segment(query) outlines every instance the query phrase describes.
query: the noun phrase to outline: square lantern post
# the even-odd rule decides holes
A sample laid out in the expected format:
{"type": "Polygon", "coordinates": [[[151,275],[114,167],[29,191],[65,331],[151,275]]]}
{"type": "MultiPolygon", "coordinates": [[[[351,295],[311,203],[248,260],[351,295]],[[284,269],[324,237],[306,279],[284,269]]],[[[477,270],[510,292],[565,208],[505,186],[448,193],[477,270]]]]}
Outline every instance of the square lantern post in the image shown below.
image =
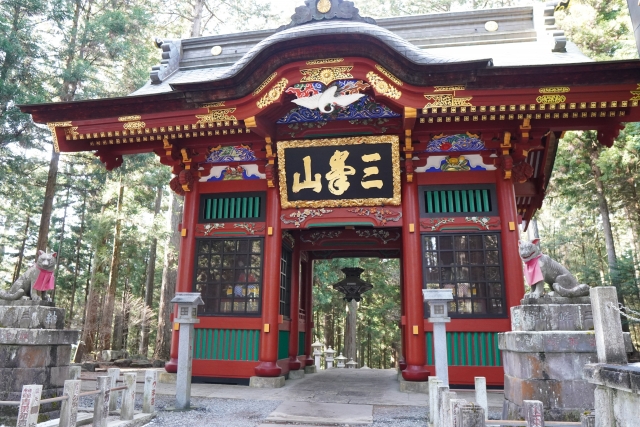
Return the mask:
{"type": "Polygon", "coordinates": [[[453,300],[452,289],[427,289],[423,291],[423,299],[429,304],[430,312],[429,322],[433,324],[433,344],[435,360],[436,374],[437,378],[442,381],[444,386],[449,386],[447,352],[446,324],[452,320],[448,316],[448,303],[453,300]]]}
{"type": "Polygon", "coordinates": [[[177,304],[178,308],[177,314],[174,319],[174,323],[179,324],[179,338],[178,363],[176,385],[176,410],[186,410],[190,409],[191,384],[192,370],[192,354],[194,334],[194,325],[200,322],[197,316],[197,307],[204,304],[200,293],[178,292],[171,302],[177,304]]]}

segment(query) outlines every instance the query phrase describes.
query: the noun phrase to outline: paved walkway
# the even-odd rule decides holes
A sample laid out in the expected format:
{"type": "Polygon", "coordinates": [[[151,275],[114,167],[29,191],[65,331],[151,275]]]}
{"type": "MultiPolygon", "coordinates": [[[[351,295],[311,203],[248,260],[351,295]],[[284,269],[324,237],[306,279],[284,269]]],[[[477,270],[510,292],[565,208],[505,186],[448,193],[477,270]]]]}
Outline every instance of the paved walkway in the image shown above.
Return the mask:
{"type": "MultiPolygon", "coordinates": [[[[378,369],[363,370],[359,369],[333,369],[323,370],[316,374],[307,374],[304,378],[297,380],[287,380],[284,387],[277,389],[260,389],[243,386],[216,384],[192,384],[192,397],[238,399],[294,401],[303,402],[354,404],[398,406],[428,406],[428,395],[424,394],[400,392],[395,369],[382,370],[378,369]]],[[[83,390],[95,390],[95,377],[106,373],[82,372],[83,390]]],[[[502,410],[503,392],[488,390],[489,407],[502,410]]],[[[175,396],[175,384],[158,383],[157,394],[175,396]]],[[[459,398],[474,401],[473,390],[456,390],[459,398]]],[[[121,373],[126,372],[138,372],[138,382],[144,379],[144,371],[121,369],[121,373]]],[[[142,384],[138,384],[138,391],[142,392],[142,384]]]]}

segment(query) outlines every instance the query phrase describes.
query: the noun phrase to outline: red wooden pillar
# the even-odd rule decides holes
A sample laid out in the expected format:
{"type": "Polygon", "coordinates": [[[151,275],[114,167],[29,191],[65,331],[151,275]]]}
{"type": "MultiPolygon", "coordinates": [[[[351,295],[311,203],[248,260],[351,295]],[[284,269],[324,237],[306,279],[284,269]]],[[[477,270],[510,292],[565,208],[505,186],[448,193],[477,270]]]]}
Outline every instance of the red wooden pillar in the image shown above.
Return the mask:
{"type": "Polygon", "coordinates": [[[292,278],[291,282],[290,323],[289,354],[289,370],[299,370],[301,366],[301,363],[298,359],[299,329],[300,278],[300,240],[296,236],[292,257],[292,278]]]}
{"type": "MultiPolygon", "coordinates": [[[[195,180],[192,190],[185,193],[184,200],[182,224],[181,228],[182,232],[182,239],[180,245],[177,280],[176,287],[176,292],[191,292],[193,280],[193,264],[195,261],[195,231],[198,220],[199,198],[199,183],[195,180]]],[[[179,333],[175,328],[172,328],[172,338],[170,354],[170,361],[165,364],[165,371],[172,373],[177,373],[177,364],[179,333]]],[[[171,318],[173,322],[173,313],[171,318]]],[[[174,306],[174,314],[176,309],[174,306]]]]}
{"type": "Polygon", "coordinates": [[[504,269],[504,278],[506,298],[506,307],[503,308],[508,315],[511,307],[519,305],[524,295],[524,282],[522,264],[519,254],[519,240],[518,215],[513,181],[510,179],[504,179],[502,175],[502,171],[498,169],[496,185],[498,199],[499,213],[501,220],[501,237],[502,253],[504,269]]]}
{"type": "Polygon", "coordinates": [[[262,377],[275,377],[281,375],[281,368],[277,365],[278,349],[278,336],[280,293],[280,278],[282,243],[282,235],[280,219],[281,210],[278,186],[267,189],[266,206],[266,217],[267,233],[264,246],[264,259],[262,315],[262,327],[260,341],[259,359],[260,363],[255,369],[256,375],[262,377]]]}
{"type": "Polygon", "coordinates": [[[408,381],[427,381],[430,373],[425,369],[426,359],[426,345],[424,327],[424,315],[422,289],[423,283],[421,238],[419,224],[419,210],[418,191],[416,183],[403,181],[402,189],[403,225],[402,230],[403,246],[402,253],[404,298],[403,299],[406,323],[405,361],[407,365],[406,369],[402,371],[403,378],[408,381]]]}
{"type": "MultiPolygon", "coordinates": [[[[398,326],[400,328],[401,338],[401,351],[398,355],[398,366],[401,371],[405,370],[407,366],[405,352],[406,354],[406,341],[407,343],[406,335],[407,329],[404,323],[406,321],[404,300],[405,302],[405,290],[403,282],[403,278],[401,275],[400,280],[400,294],[401,316],[401,320],[398,326]]],[[[403,258],[401,254],[399,265],[400,271],[404,271],[403,258]]]]}
{"type": "Polygon", "coordinates": [[[305,325],[305,366],[310,366],[314,365],[314,359],[312,354],[313,330],[314,325],[313,320],[313,272],[313,261],[309,254],[308,261],[304,264],[303,275],[303,284],[305,287],[305,316],[306,320],[305,325]]]}

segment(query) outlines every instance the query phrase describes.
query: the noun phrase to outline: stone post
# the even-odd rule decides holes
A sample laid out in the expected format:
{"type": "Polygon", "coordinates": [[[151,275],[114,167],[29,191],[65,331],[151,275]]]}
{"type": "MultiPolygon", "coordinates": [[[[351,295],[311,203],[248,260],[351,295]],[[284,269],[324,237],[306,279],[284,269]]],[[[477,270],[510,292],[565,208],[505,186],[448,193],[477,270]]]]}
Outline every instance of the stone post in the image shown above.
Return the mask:
{"type": "Polygon", "coordinates": [[[620,364],[627,364],[627,358],[621,324],[620,314],[613,308],[618,308],[618,301],[615,287],[596,287],[590,289],[590,296],[592,305],[594,329],[595,330],[597,354],[599,363],[620,364]]]}
{"type": "Polygon", "coordinates": [[[155,405],[156,391],[158,376],[158,371],[154,370],[147,370],[145,374],[145,378],[143,400],[143,413],[153,414],[155,411],[155,405]]]}
{"type": "Polygon", "coordinates": [[[428,381],[429,389],[429,422],[432,427],[436,425],[437,413],[437,393],[438,387],[443,383],[436,377],[430,377],[428,381]]]}
{"type": "Polygon", "coordinates": [[[456,398],[457,396],[455,392],[448,391],[448,386],[446,391],[439,394],[440,399],[439,403],[440,419],[440,427],[450,427],[452,422],[451,405],[451,400],[456,398]]]}
{"type": "Polygon", "coordinates": [[[483,408],[473,404],[469,404],[461,407],[460,410],[460,427],[486,427],[486,416],[483,408]]]}
{"type": "Polygon", "coordinates": [[[449,399],[447,399],[449,391],[449,387],[443,384],[439,384],[436,393],[436,403],[434,418],[434,427],[450,427],[443,423],[444,419],[444,407],[449,405],[449,399]]]}
{"type": "Polygon", "coordinates": [[[72,380],[79,380],[81,375],[81,367],[79,366],[70,366],[69,369],[69,379],[72,380]]]}
{"type": "Polygon", "coordinates": [[[448,302],[453,300],[452,289],[428,289],[423,291],[423,299],[429,304],[430,310],[428,321],[433,324],[433,342],[436,371],[436,376],[442,381],[444,385],[448,385],[448,364],[447,353],[446,324],[452,320],[448,316],[448,302]]]}
{"type": "Polygon", "coordinates": [[[523,400],[524,418],[527,423],[527,427],[545,427],[544,416],[544,410],[542,402],[538,401],[530,400],[523,400]]]}
{"type": "Polygon", "coordinates": [[[488,405],[486,383],[486,377],[475,377],[475,400],[477,405],[483,408],[486,414],[488,414],[488,405]]]}
{"type": "Polygon", "coordinates": [[[581,417],[581,427],[594,427],[596,426],[595,419],[595,415],[591,413],[587,414],[582,414],[581,417]]]}
{"type": "Polygon", "coordinates": [[[42,385],[24,385],[22,389],[18,418],[17,419],[17,427],[27,427],[36,426],[38,419],[40,403],[40,399],[42,391],[42,385]]]}
{"type": "Polygon", "coordinates": [[[179,335],[178,356],[178,362],[176,384],[176,404],[175,409],[180,410],[187,410],[190,408],[192,365],[194,332],[194,328],[200,321],[197,317],[197,307],[204,304],[202,299],[200,293],[178,292],[171,302],[178,304],[178,312],[174,322],[180,325],[179,335]]]}
{"type": "Polygon", "coordinates": [[[451,427],[461,427],[460,412],[460,407],[467,405],[467,401],[463,399],[451,399],[450,402],[451,423],[451,427]]]}
{"type": "Polygon", "coordinates": [[[616,425],[616,421],[613,412],[613,407],[612,390],[606,386],[598,385],[594,393],[595,403],[595,427],[607,427],[616,425]]]}
{"type": "MultiPolygon", "coordinates": [[[[110,384],[109,388],[112,389],[117,387],[117,381],[120,375],[120,368],[110,368],[107,370],[107,374],[110,380],[110,384]]],[[[112,392],[109,405],[109,411],[117,411],[117,400],[121,393],[119,392],[112,392]]]]}
{"type": "Polygon", "coordinates": [[[61,406],[60,415],[59,427],[76,427],[79,399],[79,395],[81,391],[81,380],[67,380],[64,384],[64,390],[63,395],[68,397],[68,399],[62,402],[61,406]]]}
{"type": "Polygon", "coordinates": [[[133,420],[134,414],[134,410],[136,391],[136,373],[124,373],[124,385],[128,388],[122,393],[121,415],[120,419],[126,421],[133,420]]]}
{"type": "Polygon", "coordinates": [[[101,391],[94,397],[94,406],[93,427],[107,427],[107,419],[109,411],[110,391],[109,384],[110,386],[110,378],[107,376],[98,376],[96,382],[96,389],[101,391]]]}

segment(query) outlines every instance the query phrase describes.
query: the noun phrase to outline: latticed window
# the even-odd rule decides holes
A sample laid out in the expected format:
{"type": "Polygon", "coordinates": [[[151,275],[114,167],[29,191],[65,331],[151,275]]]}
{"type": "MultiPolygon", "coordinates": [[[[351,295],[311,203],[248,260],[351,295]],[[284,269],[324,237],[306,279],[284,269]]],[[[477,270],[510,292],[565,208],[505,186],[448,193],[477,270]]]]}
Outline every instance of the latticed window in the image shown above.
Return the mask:
{"type": "Polygon", "coordinates": [[[197,260],[195,268],[194,291],[200,292],[206,305],[199,307],[199,315],[260,315],[261,290],[262,286],[263,244],[263,238],[241,238],[237,239],[221,238],[197,239],[197,260]]]}
{"type": "Polygon", "coordinates": [[[280,298],[279,314],[290,319],[291,311],[290,305],[291,297],[292,262],[292,251],[285,247],[283,247],[281,256],[280,298]]]}
{"type": "Polygon", "coordinates": [[[201,196],[199,220],[200,223],[223,222],[242,220],[247,220],[260,221],[264,220],[264,193],[245,193],[219,194],[206,194],[201,196]]]}
{"type": "MultiPolygon", "coordinates": [[[[441,233],[437,235],[423,235],[423,249],[424,287],[428,289],[452,289],[454,301],[450,303],[449,312],[452,317],[501,317],[505,315],[500,243],[500,233],[447,234],[441,233]]],[[[425,315],[428,316],[428,307],[425,303],[425,315]]]]}
{"type": "Polygon", "coordinates": [[[429,186],[421,187],[421,191],[423,196],[421,202],[421,215],[424,217],[434,217],[445,215],[454,217],[473,214],[478,215],[497,215],[497,204],[495,194],[495,186],[488,184],[482,185],[466,185],[463,187],[451,185],[439,186],[429,186]]]}

